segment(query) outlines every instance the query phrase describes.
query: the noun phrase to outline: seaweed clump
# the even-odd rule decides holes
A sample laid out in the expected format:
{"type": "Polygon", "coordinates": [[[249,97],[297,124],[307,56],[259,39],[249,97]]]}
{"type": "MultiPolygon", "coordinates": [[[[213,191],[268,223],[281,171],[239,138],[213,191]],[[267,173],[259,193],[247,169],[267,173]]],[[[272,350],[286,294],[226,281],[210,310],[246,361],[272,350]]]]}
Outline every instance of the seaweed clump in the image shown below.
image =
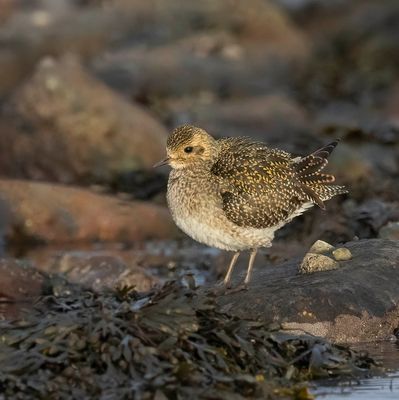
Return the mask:
{"type": "Polygon", "coordinates": [[[0,321],[0,392],[8,399],[68,399],[72,398],[97,399],[193,399],[290,398],[305,399],[312,398],[307,390],[306,379],[359,373],[367,370],[373,363],[367,355],[356,353],[345,347],[332,345],[314,337],[289,335],[260,321],[241,320],[218,311],[212,294],[184,287],[174,281],[159,289],[141,296],[133,290],[98,293],[85,290],[71,290],[73,296],[46,296],[20,321],[0,321]]]}

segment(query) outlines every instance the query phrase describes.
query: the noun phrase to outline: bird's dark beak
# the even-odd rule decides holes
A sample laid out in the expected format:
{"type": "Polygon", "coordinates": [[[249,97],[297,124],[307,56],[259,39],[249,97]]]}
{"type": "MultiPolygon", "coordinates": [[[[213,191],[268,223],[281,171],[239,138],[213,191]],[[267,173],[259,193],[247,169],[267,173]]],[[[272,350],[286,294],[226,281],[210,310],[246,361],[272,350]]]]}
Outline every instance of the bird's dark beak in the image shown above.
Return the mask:
{"type": "Polygon", "coordinates": [[[160,161],[153,165],[153,168],[156,168],[164,165],[169,164],[170,159],[171,158],[167,157],[166,158],[160,161]]]}

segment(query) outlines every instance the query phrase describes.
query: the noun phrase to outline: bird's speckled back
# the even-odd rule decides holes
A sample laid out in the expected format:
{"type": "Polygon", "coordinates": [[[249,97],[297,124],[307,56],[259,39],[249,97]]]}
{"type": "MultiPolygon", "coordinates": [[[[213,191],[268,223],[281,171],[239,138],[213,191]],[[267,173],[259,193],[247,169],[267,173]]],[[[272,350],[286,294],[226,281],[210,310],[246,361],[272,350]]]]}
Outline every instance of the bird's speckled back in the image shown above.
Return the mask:
{"type": "Polygon", "coordinates": [[[269,246],[275,231],[314,204],[324,207],[324,201],[340,193],[346,193],[345,187],[331,185],[335,177],[320,172],[327,163],[327,158],[336,144],[335,142],[306,157],[293,158],[290,154],[281,150],[268,148],[265,144],[246,138],[230,138],[214,140],[205,131],[189,127],[183,127],[173,133],[173,137],[168,144],[172,159],[176,166],[172,171],[169,178],[167,199],[174,219],[179,227],[195,239],[206,244],[228,250],[240,250],[265,246],[269,246]],[[192,155],[184,155],[179,147],[195,142],[192,155]]]}

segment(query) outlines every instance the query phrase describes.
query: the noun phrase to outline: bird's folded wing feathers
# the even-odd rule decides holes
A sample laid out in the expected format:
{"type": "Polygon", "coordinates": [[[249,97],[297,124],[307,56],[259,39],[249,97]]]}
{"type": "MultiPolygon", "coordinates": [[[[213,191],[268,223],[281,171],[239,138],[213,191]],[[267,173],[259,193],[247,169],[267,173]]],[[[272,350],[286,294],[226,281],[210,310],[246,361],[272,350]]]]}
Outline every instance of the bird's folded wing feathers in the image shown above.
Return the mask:
{"type": "Polygon", "coordinates": [[[283,151],[270,149],[263,144],[244,138],[230,138],[223,141],[219,158],[212,168],[212,172],[216,178],[219,184],[223,210],[227,218],[241,227],[265,228],[273,226],[285,220],[306,201],[307,196],[301,188],[301,183],[298,178],[290,155],[283,151]]]}

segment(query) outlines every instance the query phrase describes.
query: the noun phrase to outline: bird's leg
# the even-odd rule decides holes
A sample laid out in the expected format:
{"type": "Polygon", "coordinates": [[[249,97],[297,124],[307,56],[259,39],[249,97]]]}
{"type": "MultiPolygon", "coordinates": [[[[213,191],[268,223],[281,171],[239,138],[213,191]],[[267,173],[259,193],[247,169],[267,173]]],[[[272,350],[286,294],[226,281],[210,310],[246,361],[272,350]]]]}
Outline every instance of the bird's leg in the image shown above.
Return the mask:
{"type": "Polygon", "coordinates": [[[228,270],[226,274],[223,282],[226,287],[228,286],[230,282],[233,269],[240,254],[240,252],[236,252],[233,256],[230,263],[228,270]]]}
{"type": "Polygon", "coordinates": [[[250,257],[248,265],[247,272],[244,282],[245,285],[248,285],[251,279],[252,272],[255,259],[258,249],[253,249],[250,254],[250,257]]]}
{"type": "MultiPolygon", "coordinates": [[[[243,283],[239,284],[238,286],[233,289],[229,290],[229,294],[239,292],[243,290],[247,290],[248,288],[248,283],[250,282],[255,258],[257,253],[257,249],[253,249],[250,254],[250,257],[248,265],[246,277],[243,283]]],[[[233,257],[232,264],[234,265],[233,261],[237,261],[234,259],[236,255],[233,257]]],[[[229,273],[231,271],[229,267],[229,271],[226,277],[229,273]]]]}

